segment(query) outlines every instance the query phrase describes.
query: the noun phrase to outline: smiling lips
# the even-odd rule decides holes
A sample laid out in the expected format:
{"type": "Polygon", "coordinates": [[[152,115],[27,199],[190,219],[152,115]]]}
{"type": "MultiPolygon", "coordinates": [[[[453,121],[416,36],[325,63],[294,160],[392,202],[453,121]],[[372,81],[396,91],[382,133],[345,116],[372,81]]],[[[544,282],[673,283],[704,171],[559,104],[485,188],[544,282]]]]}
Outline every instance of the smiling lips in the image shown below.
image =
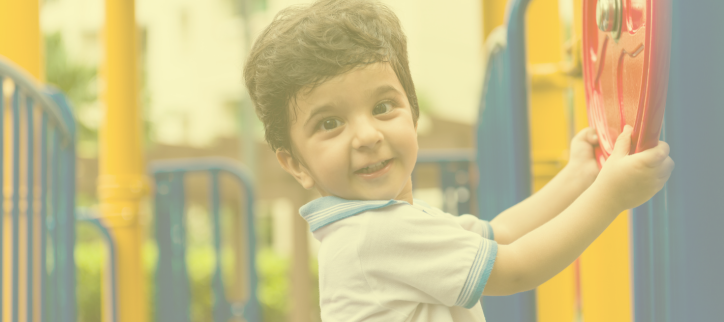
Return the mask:
{"type": "Polygon", "coordinates": [[[359,174],[365,176],[365,177],[372,176],[380,175],[387,169],[389,164],[391,163],[392,159],[388,159],[368,166],[359,170],[355,171],[355,174],[359,174]]]}

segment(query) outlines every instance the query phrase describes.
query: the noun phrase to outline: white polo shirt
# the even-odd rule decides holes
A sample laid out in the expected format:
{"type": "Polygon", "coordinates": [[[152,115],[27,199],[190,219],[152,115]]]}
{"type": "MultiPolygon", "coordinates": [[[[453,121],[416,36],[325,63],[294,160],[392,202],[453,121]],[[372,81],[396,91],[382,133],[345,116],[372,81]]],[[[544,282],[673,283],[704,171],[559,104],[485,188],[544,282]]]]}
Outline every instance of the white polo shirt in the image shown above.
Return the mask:
{"type": "Polygon", "coordinates": [[[496,257],[497,243],[493,241],[493,231],[489,223],[471,215],[453,216],[417,200],[413,201],[414,205],[399,200],[357,201],[328,196],[314,200],[300,208],[300,214],[307,220],[314,235],[321,243],[318,256],[321,316],[324,322],[385,321],[483,322],[485,318],[479,301],[496,257]]]}

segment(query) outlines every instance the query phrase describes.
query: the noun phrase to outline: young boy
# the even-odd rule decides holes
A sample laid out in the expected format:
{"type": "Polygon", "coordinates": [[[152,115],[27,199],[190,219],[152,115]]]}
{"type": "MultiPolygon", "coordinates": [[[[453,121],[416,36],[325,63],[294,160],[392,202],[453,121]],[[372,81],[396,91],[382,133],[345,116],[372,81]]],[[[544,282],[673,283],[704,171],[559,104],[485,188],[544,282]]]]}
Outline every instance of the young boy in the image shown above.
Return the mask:
{"type": "Polygon", "coordinates": [[[573,139],[569,164],[542,190],[486,223],[469,214],[455,217],[412,198],[411,174],[418,154],[416,130],[419,109],[407,61],[406,40],[395,14],[377,2],[361,0],[321,0],[311,5],[292,7],[282,11],[256,41],[244,71],[247,86],[266,131],[266,137],[281,165],[306,189],[316,189],[322,196],[299,209],[321,245],[319,252],[321,312],[323,321],[486,321],[478,299],[484,295],[506,295],[533,289],[571,264],[622,211],[642,204],[662,188],[673,168],[667,144],[629,156],[631,128],[627,126],[617,141],[614,151],[599,174],[593,151],[596,140],[594,131],[586,128],[573,139]]]}

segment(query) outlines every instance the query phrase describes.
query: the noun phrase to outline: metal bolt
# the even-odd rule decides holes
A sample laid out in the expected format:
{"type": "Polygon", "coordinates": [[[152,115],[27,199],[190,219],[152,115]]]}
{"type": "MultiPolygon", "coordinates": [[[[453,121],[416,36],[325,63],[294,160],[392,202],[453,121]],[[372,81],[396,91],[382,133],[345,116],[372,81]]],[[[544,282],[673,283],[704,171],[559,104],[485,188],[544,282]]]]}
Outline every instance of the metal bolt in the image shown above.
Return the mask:
{"type": "Polygon", "coordinates": [[[622,20],[621,0],[598,0],[596,11],[596,19],[599,30],[606,32],[611,32],[615,39],[619,37],[621,28],[622,20]]]}

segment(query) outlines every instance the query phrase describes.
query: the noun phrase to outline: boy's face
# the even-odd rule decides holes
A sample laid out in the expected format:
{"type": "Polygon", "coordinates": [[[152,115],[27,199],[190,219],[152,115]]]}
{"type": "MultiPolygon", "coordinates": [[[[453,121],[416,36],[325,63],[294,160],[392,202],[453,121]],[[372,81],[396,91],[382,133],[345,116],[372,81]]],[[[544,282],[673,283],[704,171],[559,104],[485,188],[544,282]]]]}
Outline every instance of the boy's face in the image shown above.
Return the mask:
{"type": "Polygon", "coordinates": [[[316,187],[323,196],[331,195],[352,200],[407,199],[411,203],[411,174],[416,161],[418,148],[416,128],[406,94],[395,73],[388,63],[376,63],[357,68],[328,80],[310,91],[303,90],[299,92],[296,103],[298,107],[296,117],[290,129],[291,144],[296,160],[291,157],[288,152],[280,149],[276,153],[280,164],[306,188],[316,187]]]}

